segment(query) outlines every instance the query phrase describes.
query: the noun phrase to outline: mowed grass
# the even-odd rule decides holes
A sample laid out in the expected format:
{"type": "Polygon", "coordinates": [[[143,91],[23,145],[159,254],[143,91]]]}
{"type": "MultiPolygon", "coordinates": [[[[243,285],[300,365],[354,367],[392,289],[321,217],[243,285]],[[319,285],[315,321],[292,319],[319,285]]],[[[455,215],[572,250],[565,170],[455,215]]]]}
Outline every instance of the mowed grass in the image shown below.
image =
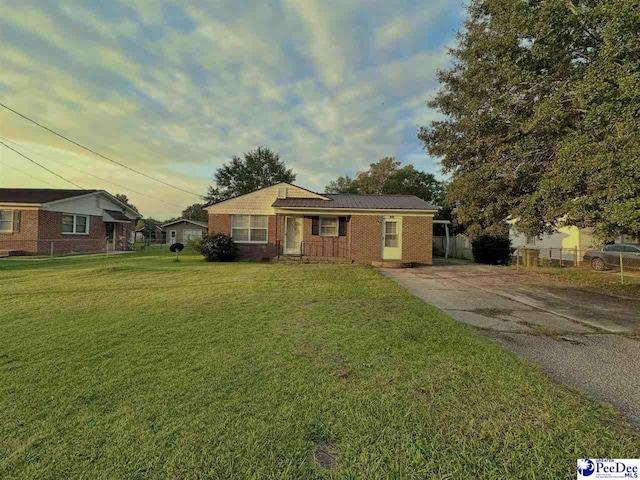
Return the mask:
{"type": "Polygon", "coordinates": [[[415,298],[371,268],[344,265],[208,264],[195,255],[184,255],[178,264],[168,252],[104,258],[0,262],[0,478],[89,478],[93,479],[146,478],[318,478],[543,479],[574,478],[577,457],[640,458],[640,437],[631,431],[612,409],[552,383],[542,372],[415,298]],[[317,450],[325,451],[321,467],[313,456],[317,450]]]}
{"type": "Polygon", "coordinates": [[[600,272],[592,270],[589,266],[560,268],[556,267],[539,267],[529,268],[512,266],[511,268],[520,271],[526,271],[541,276],[550,276],[558,280],[581,287],[600,289],[613,294],[640,297],[640,271],[636,270],[624,271],[624,284],[621,280],[621,276],[619,271],[611,270],[600,272]]]}

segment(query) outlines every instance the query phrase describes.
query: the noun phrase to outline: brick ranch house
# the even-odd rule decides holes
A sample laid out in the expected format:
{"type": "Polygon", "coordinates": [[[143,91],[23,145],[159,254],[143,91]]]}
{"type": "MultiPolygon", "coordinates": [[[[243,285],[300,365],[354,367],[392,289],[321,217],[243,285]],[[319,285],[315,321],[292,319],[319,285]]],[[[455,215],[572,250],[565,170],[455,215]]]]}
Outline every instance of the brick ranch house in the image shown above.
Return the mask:
{"type": "Polygon", "coordinates": [[[128,250],[133,239],[136,221],[142,216],[107,192],[102,190],[15,189],[5,188],[0,190],[0,256],[14,255],[61,254],[80,252],[99,252],[109,250],[128,250]]]}
{"type": "Polygon", "coordinates": [[[432,264],[432,240],[433,218],[437,211],[436,207],[414,196],[404,195],[377,195],[319,194],[288,183],[281,183],[204,207],[209,215],[209,232],[230,235],[238,245],[241,258],[271,258],[283,256],[316,257],[339,259],[364,263],[432,264]]]}

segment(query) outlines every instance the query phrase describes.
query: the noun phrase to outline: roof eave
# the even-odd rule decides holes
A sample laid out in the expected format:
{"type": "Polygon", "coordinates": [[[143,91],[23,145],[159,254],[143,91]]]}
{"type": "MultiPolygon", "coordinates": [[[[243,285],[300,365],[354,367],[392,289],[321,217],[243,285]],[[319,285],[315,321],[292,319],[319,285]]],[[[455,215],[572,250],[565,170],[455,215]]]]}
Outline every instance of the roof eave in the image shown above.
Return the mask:
{"type": "Polygon", "coordinates": [[[278,183],[260,188],[247,193],[238,195],[216,202],[211,202],[203,206],[203,209],[209,211],[208,208],[218,205],[223,203],[243,196],[252,194],[256,192],[282,184],[298,188],[307,192],[311,193],[320,197],[320,199],[329,201],[330,199],[322,194],[318,193],[291,183],[285,182],[278,182],[278,183]]]}
{"type": "Polygon", "coordinates": [[[406,213],[430,215],[435,215],[438,211],[438,209],[420,209],[396,208],[392,209],[356,208],[351,207],[345,208],[333,208],[327,207],[323,208],[319,207],[273,207],[276,213],[308,213],[312,212],[335,213],[343,213],[350,212],[396,214],[406,213]]]}
{"type": "Polygon", "coordinates": [[[96,191],[81,195],[67,197],[60,199],[48,202],[41,203],[44,206],[54,205],[61,202],[83,198],[94,195],[99,195],[103,194],[109,198],[109,199],[127,210],[135,216],[131,219],[139,219],[143,218],[142,214],[136,210],[130,207],[105,190],[96,190],[96,191]]]}
{"type": "Polygon", "coordinates": [[[160,227],[164,228],[178,223],[184,222],[192,224],[198,226],[202,228],[208,228],[208,224],[205,224],[205,222],[199,222],[187,219],[181,219],[161,225],[160,227]]]}

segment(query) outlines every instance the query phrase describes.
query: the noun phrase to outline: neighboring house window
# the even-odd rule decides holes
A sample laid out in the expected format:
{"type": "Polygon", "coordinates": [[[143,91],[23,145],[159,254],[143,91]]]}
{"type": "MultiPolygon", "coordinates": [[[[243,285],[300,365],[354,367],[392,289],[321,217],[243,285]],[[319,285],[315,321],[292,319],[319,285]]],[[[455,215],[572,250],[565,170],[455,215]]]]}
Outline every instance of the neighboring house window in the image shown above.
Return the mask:
{"type": "Polygon", "coordinates": [[[183,239],[186,243],[187,242],[201,238],[204,234],[205,233],[201,230],[193,229],[195,230],[184,230],[183,235],[183,239]]]}
{"type": "Polygon", "coordinates": [[[398,247],[398,235],[397,222],[393,221],[385,221],[385,247],[391,247],[393,248],[398,247]]]}
{"type": "Polygon", "coordinates": [[[320,217],[320,236],[338,236],[338,217],[320,217]]]}
{"type": "Polygon", "coordinates": [[[242,215],[232,215],[232,224],[231,235],[234,241],[242,243],[267,243],[268,220],[268,216],[242,215]]]}
{"type": "Polygon", "coordinates": [[[8,210],[0,210],[0,232],[5,233],[10,233],[14,231],[14,211],[8,210]]]}
{"type": "Polygon", "coordinates": [[[89,234],[89,217],[82,215],[63,215],[62,228],[62,233],[67,234],[89,234]]]}
{"type": "Polygon", "coordinates": [[[535,245],[536,236],[526,236],[526,244],[529,245],[535,245]]]}

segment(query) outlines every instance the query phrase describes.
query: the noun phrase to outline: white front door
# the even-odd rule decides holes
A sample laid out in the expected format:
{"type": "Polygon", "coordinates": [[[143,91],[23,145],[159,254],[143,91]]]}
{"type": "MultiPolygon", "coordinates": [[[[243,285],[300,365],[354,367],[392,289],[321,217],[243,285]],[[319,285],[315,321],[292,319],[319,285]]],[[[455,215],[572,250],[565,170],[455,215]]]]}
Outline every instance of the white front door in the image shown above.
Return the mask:
{"type": "Polygon", "coordinates": [[[169,245],[172,245],[176,243],[177,237],[177,231],[173,230],[172,229],[169,233],[169,245]]]}
{"type": "Polygon", "coordinates": [[[383,260],[402,260],[402,217],[394,216],[389,216],[384,218],[382,236],[383,260]]]}
{"type": "Polygon", "coordinates": [[[298,255],[301,253],[302,231],[302,218],[296,217],[285,217],[285,237],[284,254],[289,254],[298,255]]]}

